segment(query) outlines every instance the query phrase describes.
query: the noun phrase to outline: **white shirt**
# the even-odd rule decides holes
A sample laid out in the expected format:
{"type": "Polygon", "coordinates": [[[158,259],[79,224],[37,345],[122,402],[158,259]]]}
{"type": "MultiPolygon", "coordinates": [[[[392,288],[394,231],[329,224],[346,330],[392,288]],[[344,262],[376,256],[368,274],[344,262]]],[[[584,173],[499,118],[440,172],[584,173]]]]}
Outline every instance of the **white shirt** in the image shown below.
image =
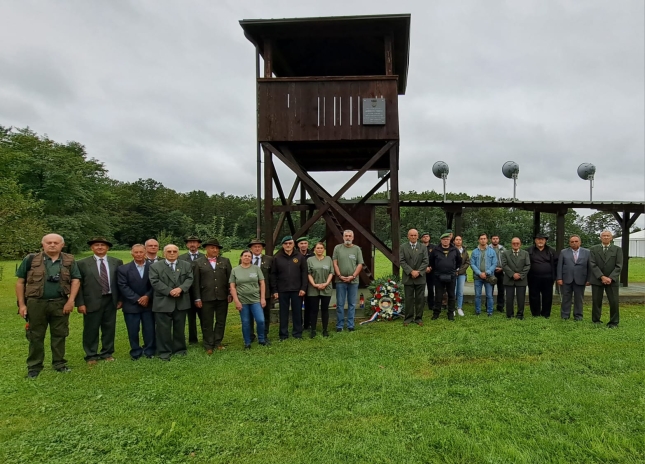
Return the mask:
{"type": "Polygon", "coordinates": [[[100,277],[101,275],[101,264],[100,260],[102,259],[105,265],[106,270],[107,272],[108,282],[110,286],[110,290],[111,288],[110,271],[108,262],[107,255],[102,258],[97,256],[98,255],[94,255],[94,259],[96,260],[97,269],[100,277]]]}
{"type": "Polygon", "coordinates": [[[134,262],[137,269],[139,273],[141,278],[143,278],[144,273],[145,269],[145,261],[144,264],[140,265],[138,263],[134,262]]]}
{"type": "Polygon", "coordinates": [[[411,247],[414,249],[415,249],[418,244],[418,242],[415,243],[409,242],[411,247]]]}
{"type": "Polygon", "coordinates": [[[253,255],[252,264],[255,265],[260,266],[261,264],[261,259],[262,255],[253,255]],[[257,263],[256,261],[257,259],[257,263]]]}
{"type": "Polygon", "coordinates": [[[165,260],[166,263],[172,270],[174,266],[175,271],[177,268],[177,261],[175,261],[171,262],[166,259],[165,260]]]}

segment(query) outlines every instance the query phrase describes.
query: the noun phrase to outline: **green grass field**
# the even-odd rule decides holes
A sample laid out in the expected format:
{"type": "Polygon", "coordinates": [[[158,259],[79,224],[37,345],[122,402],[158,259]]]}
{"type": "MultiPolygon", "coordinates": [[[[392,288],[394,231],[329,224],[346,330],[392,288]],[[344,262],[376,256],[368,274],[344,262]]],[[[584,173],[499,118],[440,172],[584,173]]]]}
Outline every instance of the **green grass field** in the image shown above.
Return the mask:
{"type": "MultiPolygon", "coordinates": [[[[191,347],[187,357],[166,363],[156,360],[129,361],[125,327],[119,314],[115,363],[102,363],[91,369],[84,364],[81,343],[82,317],[74,312],[67,345],[70,374],[57,374],[47,367],[36,381],[25,380],[27,347],[22,320],[17,316],[13,291],[15,262],[3,262],[4,276],[0,283],[0,304],[4,311],[0,324],[0,397],[0,462],[151,463],[187,462],[202,463],[495,463],[588,462],[645,463],[645,358],[644,354],[645,306],[621,307],[621,327],[616,330],[594,327],[586,307],[583,323],[564,322],[556,318],[509,322],[498,313],[492,318],[474,318],[472,307],[466,307],[467,317],[450,324],[445,318],[405,329],[400,322],[374,323],[329,337],[288,341],[244,352],[238,312],[230,311],[225,340],[228,349],[208,358],[199,347],[191,347]]],[[[271,338],[277,341],[277,327],[271,326],[271,338]]]]}

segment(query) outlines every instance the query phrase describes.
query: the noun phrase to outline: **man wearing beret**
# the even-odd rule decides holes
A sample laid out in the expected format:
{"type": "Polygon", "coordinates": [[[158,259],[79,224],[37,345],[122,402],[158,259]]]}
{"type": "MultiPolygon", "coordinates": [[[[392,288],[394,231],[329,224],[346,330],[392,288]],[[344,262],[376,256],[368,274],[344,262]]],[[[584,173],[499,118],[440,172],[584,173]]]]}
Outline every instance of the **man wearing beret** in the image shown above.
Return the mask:
{"type": "MultiPolygon", "coordinates": [[[[305,264],[309,258],[315,255],[310,251],[309,246],[309,241],[307,237],[301,237],[296,240],[296,244],[300,253],[303,257],[305,264]]],[[[311,306],[308,298],[305,296],[303,299],[304,308],[303,323],[303,330],[309,330],[311,325],[311,306]]]]}
{"type": "Polygon", "coordinates": [[[533,317],[541,317],[549,318],[551,313],[552,305],[554,283],[556,279],[557,267],[559,256],[556,250],[550,247],[546,244],[549,237],[545,234],[539,233],[534,237],[534,244],[527,251],[529,255],[531,266],[528,275],[529,307],[533,317]]]}
{"type": "Polygon", "coordinates": [[[210,239],[201,245],[206,251],[206,255],[196,260],[193,265],[194,280],[191,290],[193,304],[202,312],[200,317],[203,336],[203,344],[207,354],[211,355],[214,349],[220,350],[224,349],[222,343],[224,335],[228,310],[228,304],[232,302],[232,298],[228,284],[232,269],[229,259],[219,255],[223,247],[217,239],[210,239]]]}
{"type": "Polygon", "coordinates": [[[292,236],[284,236],[281,242],[282,248],[274,257],[270,275],[271,283],[274,292],[273,297],[279,301],[279,311],[280,327],[279,336],[281,341],[288,338],[289,309],[291,309],[293,325],[292,332],[293,338],[302,339],[302,299],[305,295],[308,283],[308,274],[306,262],[301,254],[294,249],[295,245],[292,236]]]}
{"type": "Polygon", "coordinates": [[[112,246],[111,242],[102,237],[97,237],[87,242],[94,254],[77,262],[81,276],[81,287],[76,298],[77,311],[83,315],[83,346],[85,353],[85,359],[88,365],[95,365],[98,360],[114,361],[114,349],[116,326],[116,312],[122,305],[120,297],[117,275],[117,267],[124,265],[122,260],[108,256],[107,253],[112,246]],[[101,340],[101,351],[98,351],[99,343],[99,331],[101,340]]]}
{"type": "MultiPolygon", "coordinates": [[[[273,261],[273,257],[264,255],[263,250],[266,245],[261,239],[255,238],[249,242],[247,246],[252,252],[252,264],[259,267],[265,277],[265,299],[267,303],[263,309],[265,324],[265,340],[268,340],[270,317],[270,310],[275,306],[275,301],[272,297],[274,292],[271,287],[270,280],[271,270],[273,261]]],[[[251,339],[253,342],[256,338],[254,333],[253,318],[251,322],[251,339]]],[[[251,313],[251,319],[253,317],[251,313]]]]}
{"type": "Polygon", "coordinates": [[[191,264],[183,260],[178,260],[178,246],[171,244],[164,247],[164,259],[151,265],[149,271],[150,281],[154,290],[152,310],[155,314],[155,327],[157,354],[159,358],[168,362],[173,354],[183,356],[187,355],[186,346],[185,329],[186,311],[192,306],[189,291],[193,281],[193,272],[191,264]]]}
{"type": "MultiPolygon", "coordinates": [[[[192,303],[191,308],[187,310],[188,328],[189,335],[188,340],[189,344],[198,344],[197,316],[199,317],[200,325],[203,325],[202,314],[201,309],[194,304],[195,299],[193,294],[191,298],[192,303]]],[[[202,241],[198,236],[190,235],[184,240],[188,252],[180,255],[177,259],[191,263],[192,266],[198,259],[204,257],[203,253],[199,252],[199,247],[202,241]]],[[[204,335],[202,329],[202,335],[204,335]]]]}

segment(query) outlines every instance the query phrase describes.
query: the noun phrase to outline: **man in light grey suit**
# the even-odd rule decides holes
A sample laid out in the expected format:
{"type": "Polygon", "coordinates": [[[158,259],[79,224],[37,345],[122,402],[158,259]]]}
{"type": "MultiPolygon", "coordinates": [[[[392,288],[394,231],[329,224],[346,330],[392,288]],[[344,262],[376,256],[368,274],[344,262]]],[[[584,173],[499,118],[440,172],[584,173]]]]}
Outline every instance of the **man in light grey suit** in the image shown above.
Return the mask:
{"type": "Polygon", "coordinates": [[[186,355],[186,342],[185,333],[186,311],[192,306],[189,291],[193,282],[193,275],[192,266],[188,261],[178,260],[178,247],[174,245],[167,245],[164,249],[165,259],[152,264],[149,269],[149,278],[154,291],[152,310],[155,315],[155,325],[157,354],[159,358],[166,361],[170,360],[171,355],[186,355]]]}
{"type": "Polygon", "coordinates": [[[528,280],[527,276],[531,266],[530,257],[527,251],[520,249],[521,245],[521,241],[518,237],[514,237],[511,242],[511,250],[500,253],[501,259],[501,265],[503,272],[503,282],[505,291],[506,309],[506,315],[509,319],[515,317],[514,310],[514,301],[517,297],[517,319],[524,320],[524,313],[526,289],[528,285],[528,280]]]}
{"type": "Polygon", "coordinates": [[[402,244],[400,248],[400,265],[403,270],[403,276],[402,281],[404,285],[405,297],[405,316],[404,325],[414,322],[421,326],[423,325],[422,319],[424,306],[425,305],[424,296],[426,281],[425,276],[427,268],[429,264],[429,258],[427,248],[424,244],[418,242],[418,231],[412,228],[408,233],[409,242],[402,244]]]}
{"type": "Polygon", "coordinates": [[[576,235],[572,235],[569,240],[570,248],[562,250],[559,257],[556,272],[556,279],[557,283],[561,288],[561,318],[567,321],[570,317],[572,298],[573,296],[574,314],[574,318],[577,322],[583,319],[583,299],[585,287],[589,285],[590,267],[590,253],[588,249],[581,247],[581,241],[580,237],[576,235]]]}

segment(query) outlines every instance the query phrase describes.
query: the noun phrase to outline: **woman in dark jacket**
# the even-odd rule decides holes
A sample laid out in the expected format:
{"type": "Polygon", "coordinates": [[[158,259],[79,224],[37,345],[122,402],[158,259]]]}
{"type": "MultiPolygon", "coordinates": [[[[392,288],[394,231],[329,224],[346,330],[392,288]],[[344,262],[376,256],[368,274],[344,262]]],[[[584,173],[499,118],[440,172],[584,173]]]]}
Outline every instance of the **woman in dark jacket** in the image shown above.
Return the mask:
{"type": "Polygon", "coordinates": [[[464,316],[462,308],[464,291],[464,287],[467,277],[467,271],[470,266],[470,260],[469,255],[466,249],[463,245],[463,241],[461,236],[456,236],[454,240],[454,246],[457,248],[461,255],[462,263],[457,272],[456,291],[456,300],[457,312],[459,316],[464,316]]]}

